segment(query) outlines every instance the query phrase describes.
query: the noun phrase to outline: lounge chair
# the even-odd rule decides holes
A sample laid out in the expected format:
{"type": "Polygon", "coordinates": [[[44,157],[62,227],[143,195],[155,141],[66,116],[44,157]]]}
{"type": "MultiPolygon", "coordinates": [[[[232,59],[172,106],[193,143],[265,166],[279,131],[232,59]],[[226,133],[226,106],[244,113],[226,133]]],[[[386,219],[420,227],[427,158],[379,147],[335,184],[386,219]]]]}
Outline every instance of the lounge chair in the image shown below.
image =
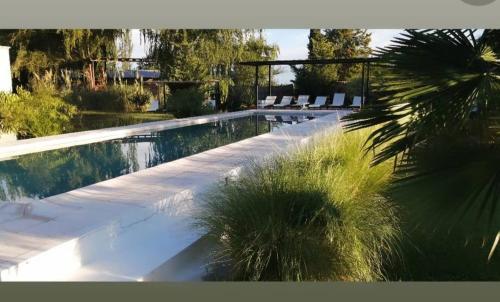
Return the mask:
{"type": "Polygon", "coordinates": [[[267,96],[265,100],[262,100],[258,102],[258,108],[264,108],[273,106],[275,101],[276,101],[276,96],[267,96]]]}
{"type": "Polygon", "coordinates": [[[276,116],[272,115],[265,115],[266,122],[267,121],[271,122],[275,122],[277,121],[276,116]]]}
{"type": "Polygon", "coordinates": [[[308,120],[307,116],[305,115],[298,115],[294,117],[294,120],[298,123],[300,123],[308,120]]]}
{"type": "Polygon", "coordinates": [[[361,108],[362,104],[362,98],[359,96],[354,96],[352,104],[349,106],[352,108],[361,108]]]}
{"type": "Polygon", "coordinates": [[[287,123],[292,124],[293,122],[293,120],[291,116],[285,115],[283,116],[281,116],[281,122],[283,123],[287,123]]]}
{"type": "Polygon", "coordinates": [[[280,103],[273,105],[273,108],[283,108],[287,107],[291,105],[291,102],[293,98],[290,96],[283,96],[280,103]]]}
{"type": "Polygon", "coordinates": [[[297,103],[290,106],[298,107],[302,107],[300,108],[302,109],[306,108],[309,104],[309,95],[299,95],[297,101],[297,103]]]}
{"type": "Polygon", "coordinates": [[[292,116],[283,115],[280,115],[276,116],[276,118],[277,122],[281,123],[285,123],[292,124],[293,122],[293,121],[291,117],[292,116]]]}
{"type": "Polygon", "coordinates": [[[309,105],[309,108],[317,109],[318,108],[326,107],[326,103],[327,97],[325,96],[317,96],[315,100],[314,104],[309,105]]]}
{"type": "Polygon", "coordinates": [[[345,93],[335,93],[333,97],[332,104],[331,104],[327,107],[341,107],[344,105],[345,97],[345,93]]]}

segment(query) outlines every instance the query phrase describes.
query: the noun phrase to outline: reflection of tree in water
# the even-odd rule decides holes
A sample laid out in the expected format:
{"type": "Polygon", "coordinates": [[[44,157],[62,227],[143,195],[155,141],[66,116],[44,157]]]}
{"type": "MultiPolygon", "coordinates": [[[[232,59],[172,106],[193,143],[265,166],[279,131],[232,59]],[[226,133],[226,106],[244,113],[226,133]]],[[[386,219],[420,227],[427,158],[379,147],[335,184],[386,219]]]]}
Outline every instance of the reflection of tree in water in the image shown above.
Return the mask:
{"type": "Polygon", "coordinates": [[[147,163],[147,167],[155,166],[159,164],[205,151],[214,148],[225,145],[268,132],[269,128],[268,123],[260,118],[256,128],[257,116],[252,116],[237,119],[219,121],[211,123],[180,128],[159,132],[157,137],[153,139],[152,151],[147,163]]]}
{"type": "Polygon", "coordinates": [[[126,156],[126,160],[129,165],[129,169],[128,173],[133,172],[140,170],[140,166],[138,162],[137,145],[137,143],[127,143],[127,148],[125,152],[126,156]]]}
{"type": "Polygon", "coordinates": [[[74,147],[26,155],[14,160],[0,161],[0,201],[14,201],[22,197],[37,198],[43,198],[65,192],[128,173],[133,172],[133,168],[138,167],[134,162],[134,157],[125,158],[119,143],[111,143],[107,142],[74,147]]]}

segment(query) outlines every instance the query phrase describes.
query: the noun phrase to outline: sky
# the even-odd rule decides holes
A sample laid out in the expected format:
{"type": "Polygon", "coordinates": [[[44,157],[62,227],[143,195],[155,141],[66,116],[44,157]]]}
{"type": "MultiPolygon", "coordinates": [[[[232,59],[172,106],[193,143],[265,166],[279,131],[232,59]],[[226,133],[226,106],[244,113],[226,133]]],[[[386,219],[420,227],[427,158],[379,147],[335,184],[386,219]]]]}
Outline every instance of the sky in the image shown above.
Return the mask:
{"type": "MultiPolygon", "coordinates": [[[[266,39],[269,43],[278,44],[280,51],[277,59],[283,60],[302,59],[307,59],[307,49],[309,29],[265,29],[264,34],[266,39]]],[[[389,44],[391,40],[399,34],[403,30],[399,29],[371,29],[370,31],[372,39],[370,46],[371,48],[383,47],[389,44]]],[[[145,55],[144,45],[141,42],[139,30],[132,30],[132,36],[133,46],[132,57],[144,57],[145,55]]],[[[274,78],[281,84],[289,84],[290,80],[294,79],[294,74],[291,72],[289,67],[283,67],[281,73],[274,78]]]]}

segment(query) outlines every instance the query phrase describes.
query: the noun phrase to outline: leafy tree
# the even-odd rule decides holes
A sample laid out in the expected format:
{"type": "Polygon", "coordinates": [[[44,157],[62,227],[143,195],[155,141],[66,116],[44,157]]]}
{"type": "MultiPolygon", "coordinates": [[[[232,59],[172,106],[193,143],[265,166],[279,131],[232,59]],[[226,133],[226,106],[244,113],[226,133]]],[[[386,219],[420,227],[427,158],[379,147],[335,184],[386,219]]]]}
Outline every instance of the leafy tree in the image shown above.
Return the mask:
{"type": "Polygon", "coordinates": [[[427,209],[425,219],[430,220],[433,216],[440,227],[452,230],[459,226],[482,245],[489,240],[493,243],[490,258],[499,240],[500,216],[498,204],[500,200],[500,164],[498,130],[500,84],[499,35],[499,30],[486,30],[481,34],[473,30],[408,30],[400,37],[395,39],[392,45],[377,52],[384,70],[373,89],[379,98],[361,111],[345,118],[347,130],[353,130],[378,126],[371,136],[372,142],[367,142],[366,149],[370,150],[388,144],[375,155],[375,164],[396,156],[397,170],[402,179],[394,191],[404,192],[405,201],[420,204],[422,209],[427,209]]]}
{"type": "MultiPolygon", "coordinates": [[[[255,67],[249,66],[235,65],[232,75],[233,82],[234,84],[230,92],[231,94],[230,107],[238,109],[241,103],[248,105],[254,103],[255,92],[254,88],[255,82],[255,67]]],[[[275,45],[271,45],[264,39],[262,35],[252,35],[254,34],[248,36],[243,47],[243,51],[240,60],[243,61],[263,61],[274,60],[278,57],[279,48],[275,45]]],[[[268,68],[261,68],[259,70],[259,79],[268,79],[268,68]]],[[[279,68],[272,68],[272,76],[276,75],[280,73],[279,68]]],[[[261,85],[266,84],[266,81],[263,81],[258,84],[261,85]]],[[[271,84],[274,85],[273,77],[271,77],[271,84]]]]}
{"type": "MultiPolygon", "coordinates": [[[[316,60],[317,59],[346,58],[366,56],[370,53],[369,43],[371,39],[370,35],[366,30],[358,29],[327,29],[323,31],[319,29],[311,29],[309,34],[308,53],[308,59],[316,60]]],[[[359,71],[359,66],[351,65],[327,65],[323,66],[317,65],[308,65],[301,67],[292,67],[296,77],[294,81],[298,93],[317,95],[331,94],[334,87],[340,81],[346,81],[359,71]]]]}
{"type": "MultiPolygon", "coordinates": [[[[118,57],[129,57],[132,55],[133,45],[131,33],[131,29],[125,29],[124,28],[122,37],[119,39],[117,47],[117,53],[118,57]]],[[[121,66],[123,70],[130,70],[132,65],[128,62],[122,62],[121,66]]]]}
{"type": "MultiPolygon", "coordinates": [[[[274,45],[268,45],[262,35],[255,37],[255,31],[249,30],[219,29],[200,30],[190,29],[180,30],[143,30],[143,34],[150,45],[147,55],[157,60],[163,77],[169,80],[180,81],[189,81],[196,80],[200,81],[219,80],[223,93],[221,100],[227,99],[231,86],[250,86],[254,78],[253,72],[250,68],[235,65],[239,61],[252,59],[257,60],[274,59],[277,55],[278,48],[274,45]]],[[[267,71],[261,70],[262,74],[267,71]]]]}
{"type": "MultiPolygon", "coordinates": [[[[492,130],[489,126],[495,123],[494,114],[497,109],[497,93],[499,86],[497,53],[489,46],[487,42],[496,31],[487,31],[477,39],[471,30],[442,30],[428,31],[408,30],[400,38],[396,38],[393,45],[381,50],[377,54],[385,71],[372,89],[381,96],[378,100],[361,112],[350,115],[345,119],[354,122],[347,125],[348,129],[353,130],[378,125],[383,125],[372,134],[375,139],[369,148],[392,142],[389,146],[383,149],[376,158],[377,162],[393,157],[431,138],[446,134],[464,134],[477,120],[470,118],[471,112],[477,112],[476,118],[486,126],[476,130],[492,130]]],[[[470,133],[480,138],[485,136],[484,132],[470,133]]]]}
{"type": "MultiPolygon", "coordinates": [[[[363,57],[370,55],[371,51],[369,46],[371,39],[371,34],[364,29],[325,29],[325,37],[334,45],[333,58],[340,58],[363,57]]],[[[350,64],[337,65],[337,72],[338,80],[342,81],[346,81],[359,72],[361,66],[350,64]]]]}
{"type": "Polygon", "coordinates": [[[43,71],[53,70],[56,75],[60,69],[65,68],[82,70],[91,66],[88,62],[89,59],[95,59],[105,57],[115,57],[117,53],[117,40],[129,34],[129,32],[118,29],[49,29],[45,30],[35,29],[23,29],[21,30],[0,30],[0,44],[11,46],[11,51],[13,63],[12,67],[14,78],[17,84],[23,85],[27,85],[30,79],[36,74],[41,75],[43,71]]]}
{"type": "Polygon", "coordinates": [[[240,44],[236,42],[243,37],[238,30],[201,30],[181,29],[179,30],[144,30],[143,32],[150,45],[148,55],[156,59],[158,63],[164,78],[171,80],[188,81],[196,79],[203,80],[207,79],[211,76],[224,75],[229,74],[230,67],[241,51],[240,44]]]}

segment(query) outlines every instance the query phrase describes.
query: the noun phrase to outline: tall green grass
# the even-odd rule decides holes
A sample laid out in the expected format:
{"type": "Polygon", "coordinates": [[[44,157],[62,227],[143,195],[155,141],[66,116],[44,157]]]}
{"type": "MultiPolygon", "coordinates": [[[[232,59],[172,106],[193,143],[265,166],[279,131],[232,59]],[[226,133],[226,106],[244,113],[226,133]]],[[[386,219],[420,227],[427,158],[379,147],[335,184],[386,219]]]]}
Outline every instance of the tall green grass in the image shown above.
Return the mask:
{"type": "Polygon", "coordinates": [[[219,244],[213,267],[228,266],[228,280],[333,280],[370,281],[384,279],[383,264],[394,256],[395,246],[400,235],[396,208],[382,196],[391,178],[392,167],[389,162],[371,168],[372,153],[363,154],[362,147],[370,131],[358,131],[346,134],[339,133],[314,139],[311,143],[285,156],[275,157],[259,164],[255,163],[247,168],[238,179],[222,184],[208,197],[205,207],[199,217],[199,226],[208,231],[208,235],[219,244]]]}

